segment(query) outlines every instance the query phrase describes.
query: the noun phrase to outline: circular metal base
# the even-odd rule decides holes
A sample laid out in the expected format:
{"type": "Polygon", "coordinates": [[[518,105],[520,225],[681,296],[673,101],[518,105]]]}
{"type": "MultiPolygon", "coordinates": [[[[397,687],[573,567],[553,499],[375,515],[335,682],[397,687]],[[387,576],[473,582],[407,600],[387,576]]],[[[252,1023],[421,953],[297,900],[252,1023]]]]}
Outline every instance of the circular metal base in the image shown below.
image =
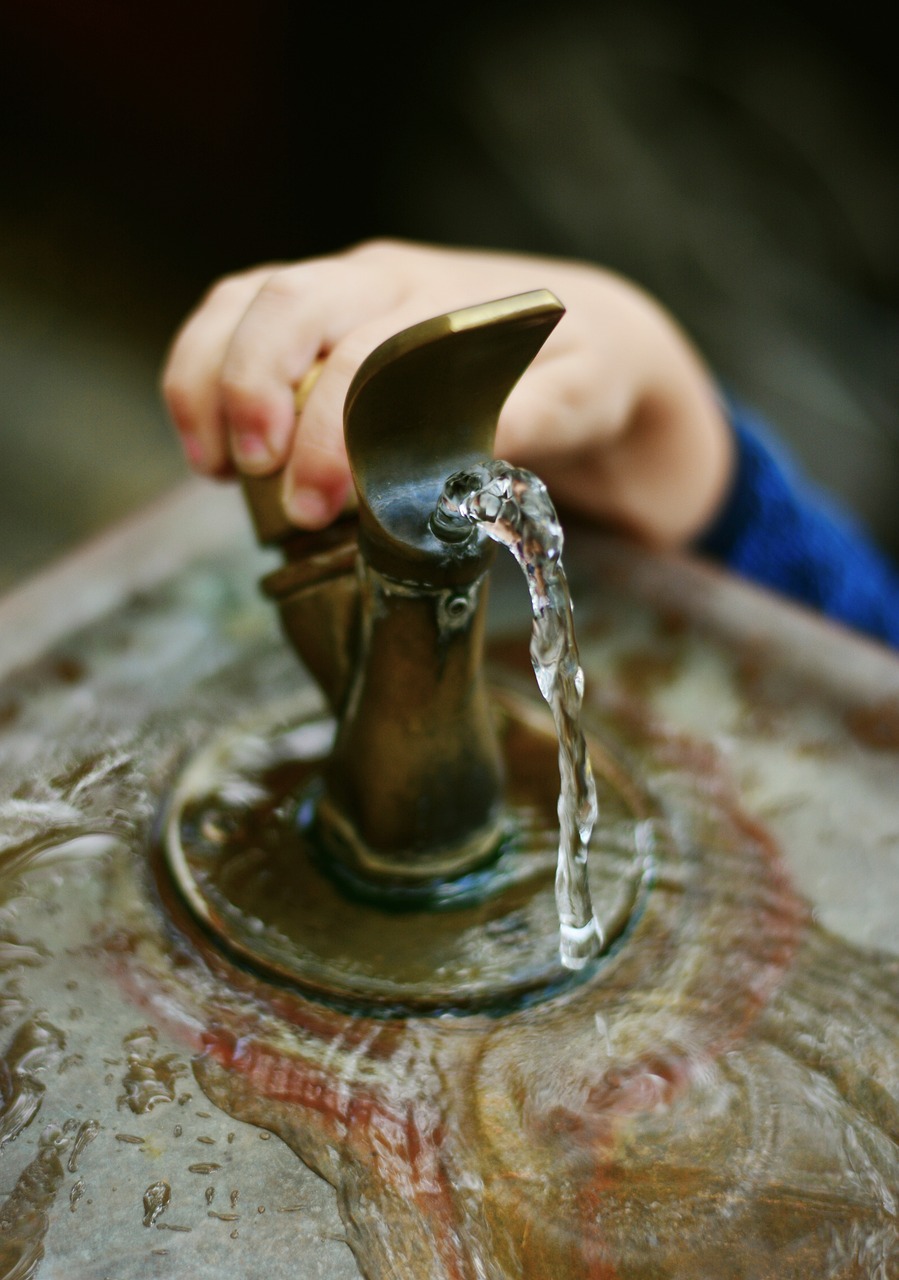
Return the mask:
{"type": "MultiPolygon", "coordinates": [[[[555,881],[558,843],[558,747],[552,719],[542,705],[513,690],[494,688],[492,694],[506,768],[505,833],[492,862],[457,879],[430,886],[427,894],[377,890],[341,875],[323,855],[315,830],[322,767],[330,752],[335,726],[331,718],[311,706],[260,715],[254,722],[229,727],[188,761],[166,805],[162,830],[163,860],[194,917],[226,952],[261,975],[338,1006],[382,1014],[503,1011],[553,995],[593,974],[599,960],[573,974],[559,958],[555,881]]],[[[638,913],[649,878],[649,852],[641,838],[650,804],[597,740],[589,743],[601,810],[591,857],[591,891],[607,954],[638,913]]]]}

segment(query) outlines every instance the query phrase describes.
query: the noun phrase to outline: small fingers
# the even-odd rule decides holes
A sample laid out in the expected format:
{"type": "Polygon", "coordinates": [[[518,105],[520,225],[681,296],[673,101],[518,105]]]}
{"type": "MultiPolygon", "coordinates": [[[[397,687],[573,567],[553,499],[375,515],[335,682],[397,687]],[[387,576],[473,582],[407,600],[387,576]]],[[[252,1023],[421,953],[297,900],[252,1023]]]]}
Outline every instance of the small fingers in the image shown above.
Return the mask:
{"type": "MultiPolygon", "coordinates": [[[[350,482],[342,436],[343,398],[356,367],[347,361],[349,350],[357,351],[356,366],[370,349],[364,338],[348,344],[342,358],[332,358],[335,348],[347,334],[363,336],[371,317],[390,313],[401,287],[398,275],[386,269],[379,254],[352,253],[310,260],[269,273],[236,323],[224,352],[218,378],[218,410],[231,456],[241,472],[264,475],[284,466],[294,452],[287,480],[292,518],[303,526],[318,527],[334,516],[344,503],[350,482]],[[294,390],[317,360],[329,368],[298,428],[294,390]]],[[[383,337],[391,336],[391,321],[382,321],[383,337]]]]}
{"type": "MultiPolygon", "coordinates": [[[[227,474],[235,469],[260,476],[284,469],[283,502],[291,521],[302,527],[324,527],[344,506],[351,484],[343,437],[343,407],[352,377],[373,348],[408,326],[451,309],[541,285],[545,266],[539,261],[387,242],[370,242],[339,254],[294,264],[263,267],[219,282],[188,320],[174,341],[163,377],[163,393],[192,465],[206,473],[227,474]],[[321,373],[298,420],[293,391],[316,361],[321,363],[321,373]]],[[[559,360],[572,344],[554,335],[510,397],[500,419],[497,451],[523,465],[552,467],[554,457],[586,434],[583,408],[592,388],[579,389],[575,362],[564,366],[559,360]]],[[[565,287],[576,277],[568,270],[557,277],[565,287]]],[[[570,319],[564,329],[570,340],[573,329],[570,319]]]]}
{"type": "Polygon", "coordinates": [[[230,451],[221,400],[220,376],[224,358],[236,326],[273,268],[261,267],[227,278],[214,286],[176,334],[165,361],[161,382],[162,395],[190,464],[199,471],[209,474],[226,474],[231,468],[230,451]]]}
{"type": "Polygon", "coordinates": [[[319,365],[320,371],[302,409],[285,472],[282,494],[282,503],[289,519],[300,527],[314,529],[322,528],[335,519],[346,504],[351,486],[350,472],[344,443],[342,410],[347,381],[333,357],[319,365]]]}
{"type": "Polygon", "coordinates": [[[241,470],[262,475],[286,464],[296,428],[295,388],[318,357],[328,355],[335,315],[339,316],[345,306],[334,283],[326,285],[315,278],[325,273],[339,278],[340,270],[328,272],[324,260],[279,270],[264,281],[234,329],[223,358],[219,381],[221,411],[229,438],[232,456],[241,470]]]}
{"type": "Polygon", "coordinates": [[[374,320],[354,327],[329,350],[300,414],[285,473],[282,501],[289,518],[301,527],[320,528],[335,518],[346,505],[352,485],[344,438],[344,406],[352,379],[367,356],[378,346],[421,316],[421,302],[415,299],[387,308],[374,320]]]}

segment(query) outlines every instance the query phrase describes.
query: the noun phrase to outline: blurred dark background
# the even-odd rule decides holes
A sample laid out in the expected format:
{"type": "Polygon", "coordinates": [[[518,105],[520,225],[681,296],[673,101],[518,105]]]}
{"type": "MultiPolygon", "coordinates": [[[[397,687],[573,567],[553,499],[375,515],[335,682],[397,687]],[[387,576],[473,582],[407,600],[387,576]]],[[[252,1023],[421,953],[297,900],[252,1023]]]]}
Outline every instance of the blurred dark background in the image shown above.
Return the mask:
{"type": "Polygon", "coordinates": [[[888,551],[899,558],[899,199],[895,73],[886,16],[858,5],[829,15],[810,5],[759,3],[741,14],[693,1],[677,7],[647,0],[441,6],[314,15],[283,0],[257,0],[243,8],[209,2],[6,0],[0,11],[0,460],[0,589],[6,588],[187,475],[157,394],[157,376],[174,329],[215,277],[264,260],[294,260],[379,233],[588,257],[625,272],[653,291],[679,316],[725,380],[769,415],[815,477],[858,510],[888,551]]]}

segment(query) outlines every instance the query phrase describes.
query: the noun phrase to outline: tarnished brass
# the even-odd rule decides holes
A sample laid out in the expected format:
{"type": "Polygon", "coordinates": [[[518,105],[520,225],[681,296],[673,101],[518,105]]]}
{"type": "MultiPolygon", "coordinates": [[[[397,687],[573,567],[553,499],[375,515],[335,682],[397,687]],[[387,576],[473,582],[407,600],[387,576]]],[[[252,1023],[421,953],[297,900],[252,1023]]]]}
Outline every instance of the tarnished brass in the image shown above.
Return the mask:
{"type": "Polygon", "coordinates": [[[349,514],[327,529],[317,533],[297,533],[283,544],[286,563],[265,577],[260,584],[266,595],[278,605],[282,629],[327,698],[331,708],[336,714],[342,707],[352,673],[351,665],[356,651],[359,594],[356,567],[358,552],[356,518],[349,514]]]}
{"type": "Polygon", "coordinates": [[[286,564],[263,580],[263,589],[278,605],[285,633],[325,692],[339,722],[319,810],[320,835],[330,855],[349,877],[370,886],[423,886],[461,874],[494,853],[501,836],[503,765],[482,668],[482,637],[488,572],[496,545],[474,534],[452,544],[435,537],[429,522],[448,476],[492,458],[498,417],[506,398],[565,311],[549,291],[538,290],[444,314],[406,329],[379,346],[358,369],[345,401],[344,428],[358,511],[320,535],[293,530],[280,507],[280,477],[244,482],[259,540],[281,546],[286,564]]]}
{"type": "Polygon", "coordinates": [[[495,549],[473,536],[464,544],[449,544],[433,536],[429,522],[445,481],[452,474],[492,458],[498,417],[505,400],[565,311],[551,292],[539,290],[445,314],[403,331],[382,344],[360,367],[349,389],[345,406],[346,446],[359,503],[361,548],[366,561],[381,572],[402,581],[442,587],[471,581],[484,571],[495,549]]]}

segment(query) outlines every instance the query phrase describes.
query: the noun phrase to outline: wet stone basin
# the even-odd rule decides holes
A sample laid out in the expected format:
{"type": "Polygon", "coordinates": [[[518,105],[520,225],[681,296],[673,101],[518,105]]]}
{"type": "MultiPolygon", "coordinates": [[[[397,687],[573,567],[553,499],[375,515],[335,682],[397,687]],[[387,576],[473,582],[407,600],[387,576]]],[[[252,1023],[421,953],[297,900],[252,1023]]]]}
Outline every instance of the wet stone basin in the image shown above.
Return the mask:
{"type": "MultiPolygon", "coordinates": [[[[687,562],[645,556],[584,530],[570,529],[565,554],[585,672],[587,725],[626,804],[600,789],[595,895],[624,849],[647,858],[642,906],[614,949],[580,984],[522,1008],[405,1016],[353,1014],[260,978],[212,945],[173,893],[155,854],[160,810],[186,760],[224,727],[269,706],[300,717],[322,712],[256,583],[270,563],[256,548],[237,495],[194,483],[0,603],[0,1276],[85,1280],[144,1277],[441,1279],[446,1278],[891,1277],[899,1271],[899,662],[888,652],[687,562]]],[[[527,596],[514,568],[498,565],[493,585],[490,666],[498,681],[538,700],[529,668],[527,596]]]]}

